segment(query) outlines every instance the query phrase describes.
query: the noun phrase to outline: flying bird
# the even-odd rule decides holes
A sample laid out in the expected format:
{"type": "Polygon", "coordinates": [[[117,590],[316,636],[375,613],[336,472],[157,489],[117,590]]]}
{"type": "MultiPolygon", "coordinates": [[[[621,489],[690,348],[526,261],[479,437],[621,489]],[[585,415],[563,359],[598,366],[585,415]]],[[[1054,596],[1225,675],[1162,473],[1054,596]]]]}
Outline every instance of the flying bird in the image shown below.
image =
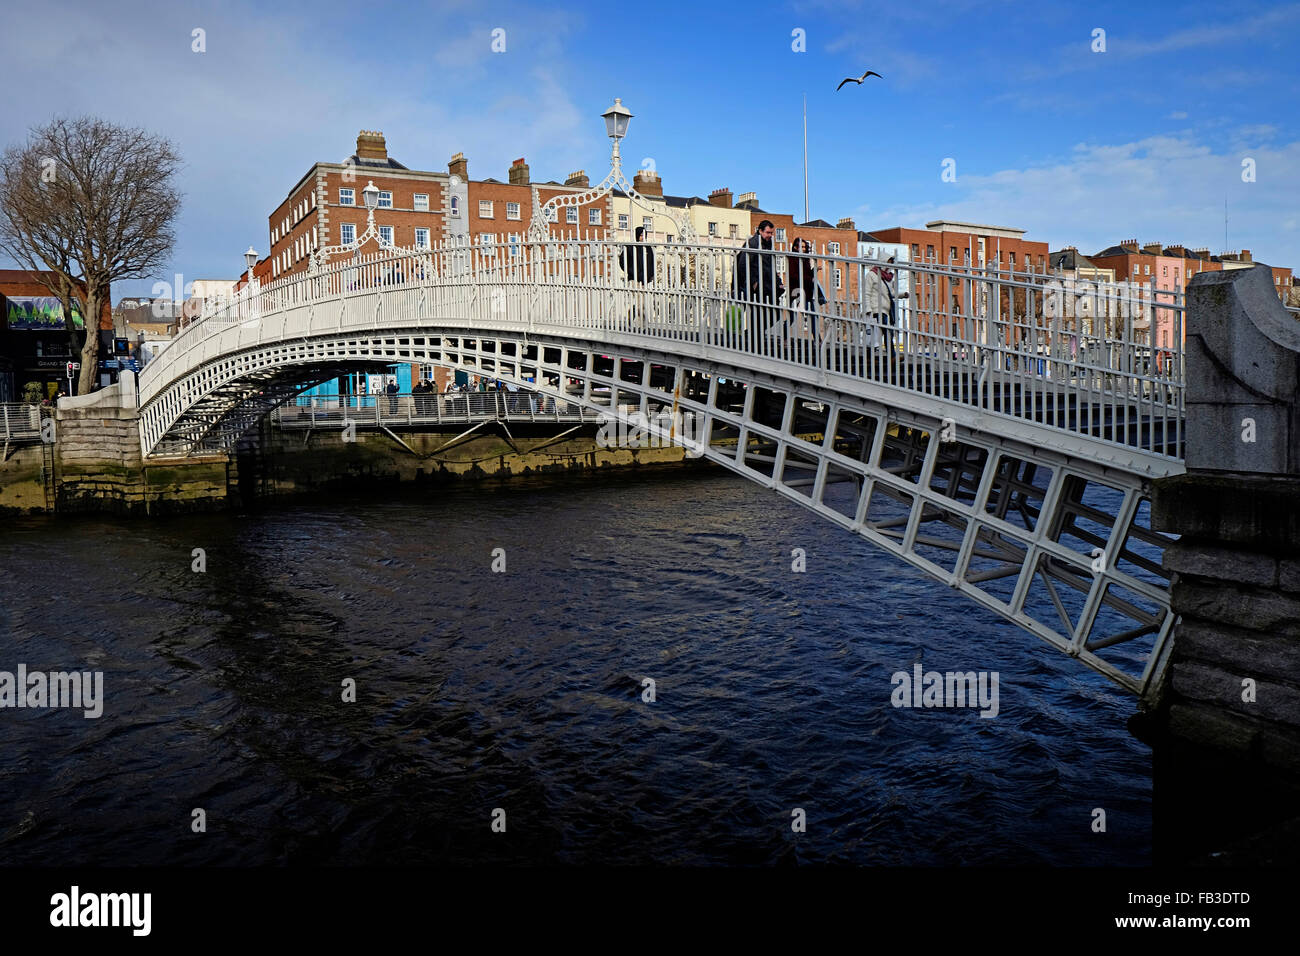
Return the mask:
{"type": "Polygon", "coordinates": [[[880,74],[868,69],[860,78],[848,77],[843,80],[836,89],[837,93],[845,84],[852,82],[861,85],[868,76],[876,76],[882,78],[880,74]]]}

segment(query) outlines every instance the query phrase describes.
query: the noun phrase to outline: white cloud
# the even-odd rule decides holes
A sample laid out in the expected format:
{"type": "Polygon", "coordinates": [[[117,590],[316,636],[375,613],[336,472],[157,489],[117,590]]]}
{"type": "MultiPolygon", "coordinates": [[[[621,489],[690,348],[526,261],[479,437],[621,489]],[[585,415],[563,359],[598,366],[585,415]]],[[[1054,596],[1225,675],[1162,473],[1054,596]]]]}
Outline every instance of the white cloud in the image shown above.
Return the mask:
{"type": "Polygon", "coordinates": [[[958,183],[948,186],[954,199],[895,204],[871,215],[869,229],[900,225],[916,228],[935,217],[1002,224],[1028,230],[1027,237],[1048,242],[1053,249],[1070,243],[1093,253],[1128,237],[1221,249],[1224,233],[1224,199],[1229,202],[1228,241],[1233,248],[1249,247],[1257,258],[1275,265],[1300,268],[1300,240],[1294,217],[1281,221],[1277,211],[1292,209],[1300,174],[1300,141],[1256,149],[1257,182],[1242,183],[1240,157],[1181,137],[1157,136],[1125,144],[1078,144],[1067,158],[1047,165],[1004,169],[984,175],[959,174],[958,183]]]}

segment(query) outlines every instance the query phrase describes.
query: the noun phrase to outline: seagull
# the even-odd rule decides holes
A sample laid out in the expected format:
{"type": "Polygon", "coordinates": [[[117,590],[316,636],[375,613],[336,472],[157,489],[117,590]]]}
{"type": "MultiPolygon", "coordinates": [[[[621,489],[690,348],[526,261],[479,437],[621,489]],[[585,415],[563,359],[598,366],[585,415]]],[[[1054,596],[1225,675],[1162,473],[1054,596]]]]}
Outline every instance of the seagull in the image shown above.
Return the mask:
{"type": "Polygon", "coordinates": [[[868,76],[876,76],[882,78],[880,74],[868,69],[860,78],[848,77],[843,80],[836,89],[837,93],[846,83],[852,82],[861,85],[868,76]]]}

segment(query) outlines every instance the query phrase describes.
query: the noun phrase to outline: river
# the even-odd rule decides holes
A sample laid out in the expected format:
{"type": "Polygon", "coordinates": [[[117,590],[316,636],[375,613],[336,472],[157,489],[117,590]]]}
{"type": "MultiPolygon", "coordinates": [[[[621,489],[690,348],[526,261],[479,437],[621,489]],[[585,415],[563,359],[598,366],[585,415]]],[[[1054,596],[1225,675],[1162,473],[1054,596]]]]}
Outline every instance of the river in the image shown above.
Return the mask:
{"type": "Polygon", "coordinates": [[[14,864],[790,863],[1147,865],[1151,862],[1151,753],[1124,728],[1135,701],[1097,674],[849,533],[740,477],[712,473],[650,477],[623,475],[360,491],[237,513],[164,519],[10,517],[0,531],[0,671],[103,671],[103,716],[66,709],[0,709],[0,862],[14,864]],[[893,707],[891,674],[927,669],[999,672],[998,716],[984,719],[978,709],[893,707]],[[792,549],[805,550],[806,573],[792,572],[792,549]],[[1106,832],[1093,832],[1094,807],[1106,810],[1106,832]]]}

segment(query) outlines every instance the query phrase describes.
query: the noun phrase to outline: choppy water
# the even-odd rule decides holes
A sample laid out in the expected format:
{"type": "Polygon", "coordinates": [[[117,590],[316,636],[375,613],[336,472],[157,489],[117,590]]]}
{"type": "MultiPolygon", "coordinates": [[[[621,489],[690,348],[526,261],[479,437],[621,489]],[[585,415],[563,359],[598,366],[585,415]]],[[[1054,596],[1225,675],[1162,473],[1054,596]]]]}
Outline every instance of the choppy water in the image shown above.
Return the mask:
{"type": "Polygon", "coordinates": [[[0,709],[0,861],[10,863],[563,863],[1148,864],[1150,857],[1150,751],[1124,730],[1134,702],[1099,676],[865,543],[744,479],[722,476],[581,478],[333,499],[254,513],[165,520],[10,519],[0,533],[0,670],[104,670],[106,712],[96,721],[68,711],[0,709]],[[890,675],[921,660],[927,670],[998,670],[1001,713],[893,708],[890,675]],[[807,573],[791,573],[793,547],[807,550],[807,573]],[[1107,833],[1091,832],[1094,807],[1107,810],[1107,833]],[[191,833],[192,809],[206,811],[207,833],[191,833]],[[791,832],[793,809],[806,811],[807,833],[791,832]],[[505,548],[506,572],[491,572],[493,548],[505,548]],[[506,833],[491,832],[493,809],[506,811],[506,833]],[[206,550],[206,573],[192,571],[192,549],[206,550]],[[357,681],[357,702],[341,701],[344,679],[357,681]],[[642,702],[644,677],[656,681],[656,702],[642,702]]]}

